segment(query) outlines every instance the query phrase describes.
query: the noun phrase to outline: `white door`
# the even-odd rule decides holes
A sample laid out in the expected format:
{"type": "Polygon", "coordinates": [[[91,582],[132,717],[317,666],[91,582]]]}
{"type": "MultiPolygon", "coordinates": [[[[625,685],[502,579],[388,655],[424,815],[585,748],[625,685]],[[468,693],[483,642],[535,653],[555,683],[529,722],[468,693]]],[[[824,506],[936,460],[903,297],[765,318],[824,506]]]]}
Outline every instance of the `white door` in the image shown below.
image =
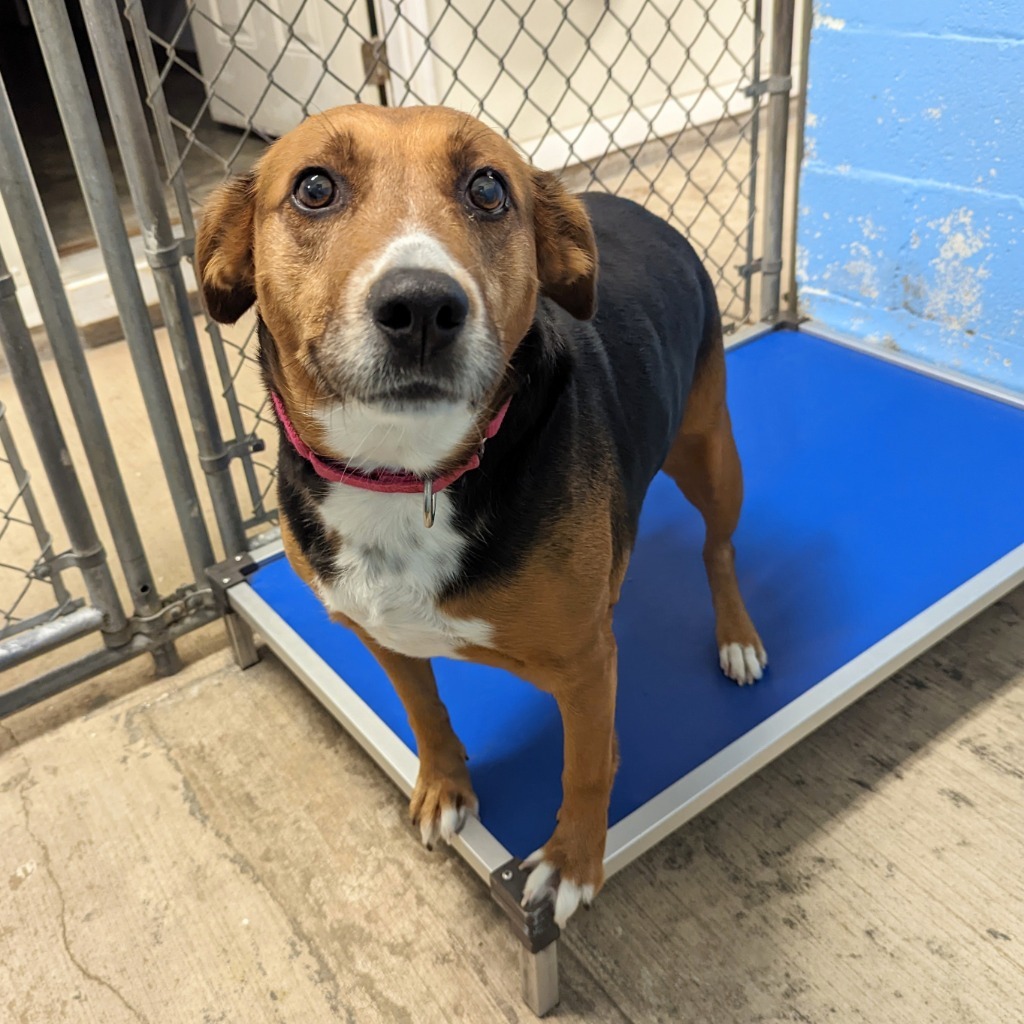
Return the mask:
{"type": "Polygon", "coordinates": [[[305,115],[354,101],[378,103],[378,87],[367,83],[363,68],[362,43],[370,38],[370,20],[366,0],[337,5],[324,0],[197,0],[190,18],[201,71],[211,100],[209,110],[212,118],[221,123],[255,130],[267,136],[280,136],[295,126],[305,115]]]}

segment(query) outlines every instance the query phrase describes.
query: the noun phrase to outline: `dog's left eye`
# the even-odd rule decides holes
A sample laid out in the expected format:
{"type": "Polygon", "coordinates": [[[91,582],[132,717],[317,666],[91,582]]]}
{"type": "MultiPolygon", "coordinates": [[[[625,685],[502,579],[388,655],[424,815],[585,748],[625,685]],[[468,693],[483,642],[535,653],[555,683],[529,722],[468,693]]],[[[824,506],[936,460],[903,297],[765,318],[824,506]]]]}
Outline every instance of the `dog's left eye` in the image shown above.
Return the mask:
{"type": "Polygon", "coordinates": [[[329,206],[334,199],[337,192],[337,187],[334,181],[325,171],[318,169],[313,169],[302,174],[297,181],[293,193],[293,197],[299,206],[311,210],[319,210],[329,206]]]}
{"type": "Polygon", "coordinates": [[[488,213],[497,213],[506,206],[508,199],[508,191],[504,181],[494,170],[485,170],[477,173],[470,182],[467,191],[467,196],[471,204],[481,210],[488,213]]]}

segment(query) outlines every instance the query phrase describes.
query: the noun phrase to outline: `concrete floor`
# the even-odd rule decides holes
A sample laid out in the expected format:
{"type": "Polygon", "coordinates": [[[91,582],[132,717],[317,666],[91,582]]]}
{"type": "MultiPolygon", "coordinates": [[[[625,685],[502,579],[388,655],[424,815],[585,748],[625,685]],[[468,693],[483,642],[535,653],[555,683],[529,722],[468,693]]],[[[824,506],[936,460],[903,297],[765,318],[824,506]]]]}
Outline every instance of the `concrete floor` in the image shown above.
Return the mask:
{"type": "MultiPolygon", "coordinates": [[[[531,1020],[518,999],[515,947],[483,885],[450,851],[425,852],[405,822],[403,800],[372,763],[271,655],[244,674],[235,668],[215,631],[192,639],[197,658],[177,679],[150,681],[140,662],[0,724],[0,1019],[25,1024],[152,1022],[470,1022],[531,1020]]],[[[562,1000],[557,1020],[604,1022],[991,1024],[1021,1021],[1024,1002],[1024,815],[1024,594],[1018,593],[986,612],[611,880],[590,913],[579,914],[562,943],[562,1000]]]]}

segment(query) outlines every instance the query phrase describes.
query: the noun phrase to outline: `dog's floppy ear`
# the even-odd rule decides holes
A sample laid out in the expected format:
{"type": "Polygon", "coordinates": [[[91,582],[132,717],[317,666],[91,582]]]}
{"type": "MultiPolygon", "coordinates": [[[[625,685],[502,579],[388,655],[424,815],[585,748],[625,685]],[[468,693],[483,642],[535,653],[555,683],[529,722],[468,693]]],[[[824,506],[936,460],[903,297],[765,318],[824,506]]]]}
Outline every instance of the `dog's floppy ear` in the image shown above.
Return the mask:
{"type": "Polygon", "coordinates": [[[255,174],[249,173],[231,179],[213,191],[205,202],[195,247],[195,259],[197,274],[209,314],[220,323],[233,323],[256,301],[253,252],[254,190],[255,174]]]}
{"type": "Polygon", "coordinates": [[[570,194],[554,174],[534,170],[533,175],[534,213],[538,275],[542,293],[551,298],[577,319],[586,320],[593,316],[596,300],[597,252],[595,238],[585,207],[578,197],[570,194]]]}

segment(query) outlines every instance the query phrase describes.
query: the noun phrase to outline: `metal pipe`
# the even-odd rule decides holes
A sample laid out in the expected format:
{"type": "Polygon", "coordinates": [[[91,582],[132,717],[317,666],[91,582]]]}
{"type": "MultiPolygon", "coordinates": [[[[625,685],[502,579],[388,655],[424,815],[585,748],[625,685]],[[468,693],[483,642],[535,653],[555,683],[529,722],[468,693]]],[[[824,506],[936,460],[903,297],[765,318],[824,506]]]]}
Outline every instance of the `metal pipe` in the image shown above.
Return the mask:
{"type": "Polygon", "coordinates": [[[761,320],[772,322],[778,319],[780,301],[787,145],[795,0],[774,0],[773,16],[766,156],[765,228],[763,248],[761,294],[761,320]]]}
{"type": "MultiPolygon", "coordinates": [[[[91,603],[104,615],[103,630],[108,643],[126,642],[128,636],[127,620],[77,474],[67,450],[66,442],[50,397],[36,350],[16,296],[15,284],[0,250],[0,341],[22,406],[68,535],[74,559],[81,571],[91,603]]],[[[4,148],[0,136],[0,151],[4,148]]]]}
{"type": "MultiPolygon", "coordinates": [[[[184,255],[192,259],[195,239],[195,224],[181,157],[176,144],[160,72],[157,66],[141,0],[126,0],[125,15],[131,25],[138,62],[148,94],[147,101],[152,113],[164,167],[173,188],[184,237],[180,240],[184,255]]],[[[227,407],[231,430],[236,439],[246,438],[250,433],[245,426],[236,392],[234,377],[228,362],[219,325],[206,315],[206,330],[219,374],[222,395],[227,407]]],[[[263,500],[251,451],[243,448],[236,453],[241,464],[253,510],[258,517],[266,517],[263,500]]]]}
{"type": "Polygon", "coordinates": [[[36,295],[45,328],[110,528],[136,610],[151,615],[159,606],[159,598],[83,350],[75,321],[63,286],[58,259],[4,83],[0,79],[0,189],[22,257],[28,279],[36,295]]]}
{"type": "Polygon", "coordinates": [[[203,583],[205,567],[215,560],[189,465],[124,224],[113,178],[64,0],[27,0],[85,201],[101,251],[149,416],[196,583],[203,583]]]}
{"type": "MultiPolygon", "coordinates": [[[[174,349],[194,432],[226,554],[230,556],[245,551],[245,536],[230,468],[232,453],[225,447],[211,393],[181,267],[181,251],[170,222],[157,163],[124,32],[123,24],[113,0],[81,0],[81,5],[133,201],[140,220],[147,257],[153,272],[168,333],[174,349]]],[[[45,0],[51,7],[64,0],[45,0]]]]}
{"type": "Polygon", "coordinates": [[[157,65],[143,7],[141,0],[126,0],[124,15],[131,27],[138,61],[144,83],[148,91],[147,102],[153,112],[153,120],[165,169],[174,192],[182,227],[188,242],[194,241],[195,225],[182,161],[179,155],[159,69],[157,65]]]}
{"type": "Polygon", "coordinates": [[[797,263],[799,208],[800,171],[805,152],[805,127],[809,73],[810,43],[813,18],[813,5],[811,0],[805,0],[802,7],[798,39],[800,58],[799,85],[797,95],[794,189],[793,199],[789,205],[790,213],[788,220],[790,231],[785,281],[786,309],[787,318],[794,322],[798,321],[800,316],[796,267],[797,263]]]}
{"type": "MultiPolygon", "coordinates": [[[[148,652],[155,656],[159,648],[149,637],[137,633],[129,642],[116,649],[103,649],[84,656],[72,664],[58,667],[0,694],[0,719],[66,690],[97,674],[148,652]]],[[[211,608],[193,612],[169,626],[165,635],[167,641],[173,641],[186,633],[215,621],[221,615],[218,610],[211,608]]]]}
{"type": "Polygon", "coordinates": [[[0,643],[0,673],[16,666],[36,656],[101,629],[103,622],[103,614],[97,607],[85,606],[18,633],[0,643]]]}
{"type": "MultiPolygon", "coordinates": [[[[752,291],[755,262],[756,228],[758,201],[757,196],[761,107],[761,92],[755,92],[752,99],[748,188],[747,220],[743,312],[745,321],[749,321],[752,308],[752,291]]],[[[752,89],[757,89],[761,81],[763,30],[763,13],[762,0],[755,0],[753,18],[752,89]]]]}

